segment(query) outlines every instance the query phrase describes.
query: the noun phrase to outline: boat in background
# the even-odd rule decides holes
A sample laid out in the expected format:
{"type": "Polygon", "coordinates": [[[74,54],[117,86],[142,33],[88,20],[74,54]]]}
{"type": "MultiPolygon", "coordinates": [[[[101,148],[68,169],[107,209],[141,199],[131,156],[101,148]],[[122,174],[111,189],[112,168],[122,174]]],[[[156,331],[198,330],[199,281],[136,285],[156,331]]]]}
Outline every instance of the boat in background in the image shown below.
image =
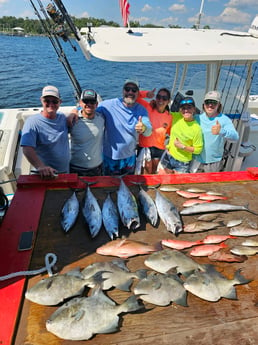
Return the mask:
{"type": "MultiPolygon", "coordinates": [[[[254,20],[248,32],[239,32],[226,30],[171,28],[154,28],[94,27],[90,26],[80,29],[76,28],[69,14],[61,0],[55,0],[44,9],[40,0],[30,0],[51,42],[73,85],[78,100],[81,92],[81,88],[78,82],[64,51],[62,40],[73,45],[64,27],[69,27],[86,59],[85,65],[92,56],[109,61],[129,62],[135,64],[137,69],[137,62],[171,62],[171,93],[173,101],[171,105],[171,111],[177,110],[181,98],[186,95],[193,95],[199,110],[201,110],[203,97],[207,91],[216,89],[220,91],[222,96],[223,112],[231,118],[239,134],[240,140],[236,143],[227,142],[225,146],[225,155],[223,165],[223,171],[239,171],[250,166],[256,166],[258,160],[256,148],[258,144],[258,96],[250,96],[250,89],[256,73],[258,57],[258,15],[254,20]],[[199,65],[201,71],[194,75],[188,75],[192,65],[199,65]],[[35,4],[41,5],[39,10],[35,4]]],[[[26,118],[40,111],[39,107],[19,109],[0,109],[0,182],[13,181],[21,175],[30,173],[31,167],[23,155],[19,144],[21,131],[26,118]]],[[[15,182],[3,183],[4,193],[14,193],[16,186],[15,182]]],[[[60,111],[68,114],[72,106],[61,107],[60,111]]]]}

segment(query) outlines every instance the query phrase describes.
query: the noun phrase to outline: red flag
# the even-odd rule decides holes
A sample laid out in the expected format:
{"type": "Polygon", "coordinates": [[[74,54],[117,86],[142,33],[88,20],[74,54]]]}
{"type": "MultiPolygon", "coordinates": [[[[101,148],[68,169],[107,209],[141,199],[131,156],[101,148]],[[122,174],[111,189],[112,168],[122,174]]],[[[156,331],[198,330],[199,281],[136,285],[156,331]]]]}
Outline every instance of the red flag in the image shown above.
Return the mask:
{"type": "Polygon", "coordinates": [[[129,11],[130,5],[128,1],[129,0],[120,0],[120,7],[123,20],[124,27],[125,26],[127,26],[128,22],[128,17],[130,13],[129,11]]]}

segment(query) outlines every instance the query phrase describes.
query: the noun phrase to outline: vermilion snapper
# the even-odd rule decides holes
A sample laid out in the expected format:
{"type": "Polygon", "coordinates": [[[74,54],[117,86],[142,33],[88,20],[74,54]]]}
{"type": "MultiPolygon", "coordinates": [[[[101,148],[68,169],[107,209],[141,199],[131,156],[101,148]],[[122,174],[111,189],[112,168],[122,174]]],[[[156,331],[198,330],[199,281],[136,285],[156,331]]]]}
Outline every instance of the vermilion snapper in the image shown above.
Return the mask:
{"type": "Polygon", "coordinates": [[[109,242],[105,244],[98,248],[97,247],[96,253],[103,255],[117,256],[118,257],[122,258],[126,258],[141,254],[148,254],[162,249],[161,245],[159,243],[155,245],[150,245],[142,242],[126,239],[121,239],[119,238],[117,239],[109,242]]]}
{"type": "Polygon", "coordinates": [[[179,250],[182,249],[189,248],[193,246],[202,244],[202,242],[201,240],[195,241],[184,241],[180,240],[164,239],[165,240],[161,240],[162,245],[175,249],[179,250]]]}
{"type": "Polygon", "coordinates": [[[198,246],[192,249],[189,254],[193,256],[208,256],[221,249],[221,248],[225,248],[229,247],[224,243],[220,243],[222,244],[207,244],[198,246]]]}
{"type": "Polygon", "coordinates": [[[226,235],[209,235],[205,237],[201,242],[204,244],[216,244],[224,241],[228,239],[233,239],[237,238],[236,236],[226,235]]]}

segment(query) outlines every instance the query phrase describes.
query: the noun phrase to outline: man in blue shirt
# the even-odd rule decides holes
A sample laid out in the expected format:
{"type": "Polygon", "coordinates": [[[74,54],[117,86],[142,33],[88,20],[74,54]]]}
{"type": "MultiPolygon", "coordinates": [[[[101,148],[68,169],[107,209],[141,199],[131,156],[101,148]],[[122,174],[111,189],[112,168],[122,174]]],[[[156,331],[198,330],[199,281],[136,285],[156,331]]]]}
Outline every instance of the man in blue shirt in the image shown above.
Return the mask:
{"type": "Polygon", "coordinates": [[[147,137],[151,134],[152,130],[151,124],[149,120],[147,111],[143,106],[136,102],[139,92],[139,85],[137,81],[129,79],[125,81],[123,88],[123,97],[106,100],[100,103],[96,111],[102,114],[105,119],[105,127],[103,151],[104,155],[104,175],[113,175],[134,174],[136,159],[136,147],[138,140],[138,135],[142,134],[147,137]]]}
{"type": "Polygon", "coordinates": [[[31,116],[26,120],[22,130],[21,144],[24,154],[33,167],[35,167],[42,178],[54,178],[57,172],[69,173],[69,166],[70,154],[68,136],[67,120],[65,115],[57,112],[61,102],[59,91],[56,87],[50,85],[43,88],[42,92],[41,101],[43,108],[41,113],[31,116]]]}
{"type": "Polygon", "coordinates": [[[217,91],[210,91],[205,95],[203,107],[204,113],[195,115],[195,120],[200,124],[202,131],[204,144],[202,152],[194,157],[192,164],[191,172],[196,172],[198,167],[205,172],[215,172],[220,171],[220,165],[223,157],[225,140],[229,140],[235,142],[240,138],[230,118],[225,115],[221,112],[222,107],[221,102],[220,93],[217,91]]]}

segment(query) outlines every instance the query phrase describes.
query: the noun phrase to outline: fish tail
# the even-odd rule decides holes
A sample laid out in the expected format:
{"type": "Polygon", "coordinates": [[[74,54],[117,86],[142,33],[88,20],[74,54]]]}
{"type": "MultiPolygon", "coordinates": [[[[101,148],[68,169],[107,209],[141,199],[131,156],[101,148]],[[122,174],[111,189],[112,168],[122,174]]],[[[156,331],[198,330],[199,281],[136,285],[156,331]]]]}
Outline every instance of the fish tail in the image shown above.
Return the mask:
{"type": "Polygon", "coordinates": [[[160,240],[159,242],[158,242],[154,245],[154,249],[155,251],[159,251],[163,250],[162,243],[160,240]]]}
{"type": "Polygon", "coordinates": [[[251,279],[247,279],[242,275],[241,274],[241,269],[238,269],[235,273],[234,277],[234,281],[238,284],[245,284],[250,282],[251,281],[253,280],[251,279]]]}
{"type": "Polygon", "coordinates": [[[119,309],[122,310],[119,312],[133,312],[144,308],[144,305],[139,301],[137,296],[133,295],[129,297],[125,302],[121,304],[119,309]]]}
{"type": "Polygon", "coordinates": [[[237,237],[238,236],[229,235],[229,238],[232,239],[236,239],[237,237]]]}
{"type": "Polygon", "coordinates": [[[229,246],[227,245],[226,245],[223,241],[220,245],[221,248],[227,248],[229,246]]]}
{"type": "Polygon", "coordinates": [[[145,269],[140,269],[135,272],[135,273],[138,279],[143,279],[147,277],[147,271],[149,270],[145,269]]]}

